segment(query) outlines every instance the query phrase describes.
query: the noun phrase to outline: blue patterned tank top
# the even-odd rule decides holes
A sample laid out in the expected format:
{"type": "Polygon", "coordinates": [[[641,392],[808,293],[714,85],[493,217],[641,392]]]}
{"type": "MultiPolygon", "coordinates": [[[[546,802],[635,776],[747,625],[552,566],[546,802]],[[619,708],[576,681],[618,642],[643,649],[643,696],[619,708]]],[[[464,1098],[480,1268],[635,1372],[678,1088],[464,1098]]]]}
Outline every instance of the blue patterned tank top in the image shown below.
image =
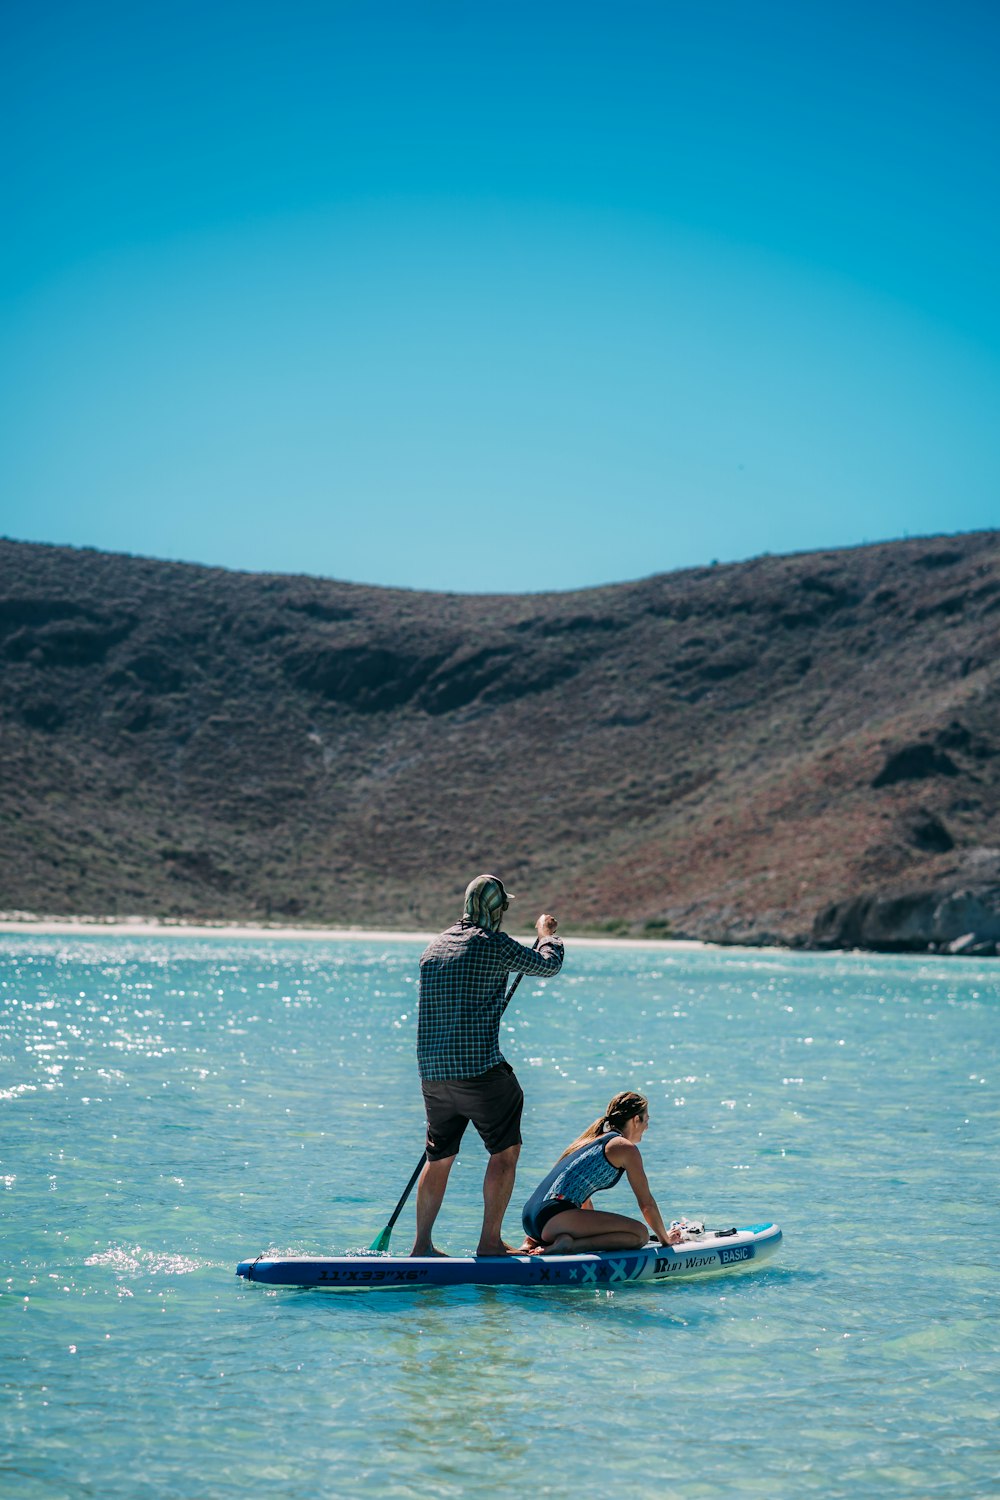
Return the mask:
{"type": "Polygon", "coordinates": [[[621,1137],[619,1132],[608,1132],[580,1146],[569,1155],[560,1159],[533,1192],[525,1209],[526,1216],[529,1208],[533,1211],[546,1202],[564,1201],[567,1207],[580,1206],[596,1192],[613,1187],[623,1175],[623,1169],[614,1167],[606,1158],[605,1149],[608,1143],[621,1137]]]}

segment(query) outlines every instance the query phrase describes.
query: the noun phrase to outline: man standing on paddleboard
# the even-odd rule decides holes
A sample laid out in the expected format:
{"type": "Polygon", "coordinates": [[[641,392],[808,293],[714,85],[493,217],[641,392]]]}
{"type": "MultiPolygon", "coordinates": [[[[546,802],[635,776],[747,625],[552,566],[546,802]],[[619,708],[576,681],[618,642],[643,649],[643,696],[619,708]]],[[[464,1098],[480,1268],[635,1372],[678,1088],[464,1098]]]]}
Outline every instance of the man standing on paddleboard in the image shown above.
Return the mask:
{"type": "Polygon", "coordinates": [[[522,1089],[499,1047],[499,1022],[513,991],[506,992],[509,972],[551,977],[560,971],[564,955],[562,940],[554,937],[557,921],[545,913],[535,923],[538,938],[534,949],[526,948],[499,929],[511,898],[498,877],[485,873],[467,886],[463,918],[430,943],[420,961],[417,1055],[427,1119],[426,1162],[419,1179],[416,1208],[416,1236],[411,1255],[440,1255],[433,1245],[432,1233],[464,1131],[471,1119],[490,1154],[483,1187],[484,1215],[477,1255],[501,1255],[512,1251],[501,1239],[502,1220],[512,1193],[521,1142],[522,1089]]]}

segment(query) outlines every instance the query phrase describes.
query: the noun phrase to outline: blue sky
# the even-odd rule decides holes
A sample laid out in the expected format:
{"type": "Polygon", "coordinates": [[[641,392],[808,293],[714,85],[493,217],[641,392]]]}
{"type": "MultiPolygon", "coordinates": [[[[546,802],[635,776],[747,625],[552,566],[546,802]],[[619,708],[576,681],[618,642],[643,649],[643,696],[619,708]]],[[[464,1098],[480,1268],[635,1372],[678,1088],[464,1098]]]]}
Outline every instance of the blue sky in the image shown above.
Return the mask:
{"type": "Polygon", "coordinates": [[[0,243],[0,534],[261,571],[302,572],[382,584],[467,591],[561,590],[709,562],[1000,524],[1000,204],[997,71],[1000,9],[980,3],[659,3],[257,3],[8,3],[0,11],[0,156],[6,224],[0,243]]]}

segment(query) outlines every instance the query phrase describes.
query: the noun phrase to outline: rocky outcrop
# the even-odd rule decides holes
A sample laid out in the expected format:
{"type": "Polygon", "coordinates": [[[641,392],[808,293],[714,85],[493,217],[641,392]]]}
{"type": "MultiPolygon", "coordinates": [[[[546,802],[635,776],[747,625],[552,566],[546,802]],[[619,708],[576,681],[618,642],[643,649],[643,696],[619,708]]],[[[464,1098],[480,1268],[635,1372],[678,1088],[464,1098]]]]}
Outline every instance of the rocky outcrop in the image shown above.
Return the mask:
{"type": "Polygon", "coordinates": [[[980,850],[967,863],[967,870],[933,885],[880,891],[868,891],[844,901],[832,903],[818,914],[811,934],[813,946],[821,948],[862,948],[886,951],[925,951],[993,957],[1000,946],[1000,851],[980,850]],[[978,863],[979,872],[969,870],[978,863]]]}
{"type": "Polygon", "coordinates": [[[906,746],[890,755],[882,769],[872,782],[873,790],[908,780],[920,780],[938,776],[957,776],[957,766],[947,753],[928,743],[919,743],[906,746]]]}

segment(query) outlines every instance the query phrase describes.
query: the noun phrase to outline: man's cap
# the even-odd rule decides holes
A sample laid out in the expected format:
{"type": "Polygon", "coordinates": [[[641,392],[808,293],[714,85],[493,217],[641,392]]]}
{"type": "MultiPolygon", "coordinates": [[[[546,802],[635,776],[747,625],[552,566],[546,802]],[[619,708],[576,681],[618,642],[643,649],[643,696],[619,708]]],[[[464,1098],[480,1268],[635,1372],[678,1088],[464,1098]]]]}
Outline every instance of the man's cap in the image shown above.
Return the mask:
{"type": "Polygon", "coordinates": [[[500,878],[490,874],[483,874],[472,880],[466,888],[465,897],[465,915],[476,924],[494,930],[498,926],[502,913],[514,898],[506,889],[500,878]]]}

